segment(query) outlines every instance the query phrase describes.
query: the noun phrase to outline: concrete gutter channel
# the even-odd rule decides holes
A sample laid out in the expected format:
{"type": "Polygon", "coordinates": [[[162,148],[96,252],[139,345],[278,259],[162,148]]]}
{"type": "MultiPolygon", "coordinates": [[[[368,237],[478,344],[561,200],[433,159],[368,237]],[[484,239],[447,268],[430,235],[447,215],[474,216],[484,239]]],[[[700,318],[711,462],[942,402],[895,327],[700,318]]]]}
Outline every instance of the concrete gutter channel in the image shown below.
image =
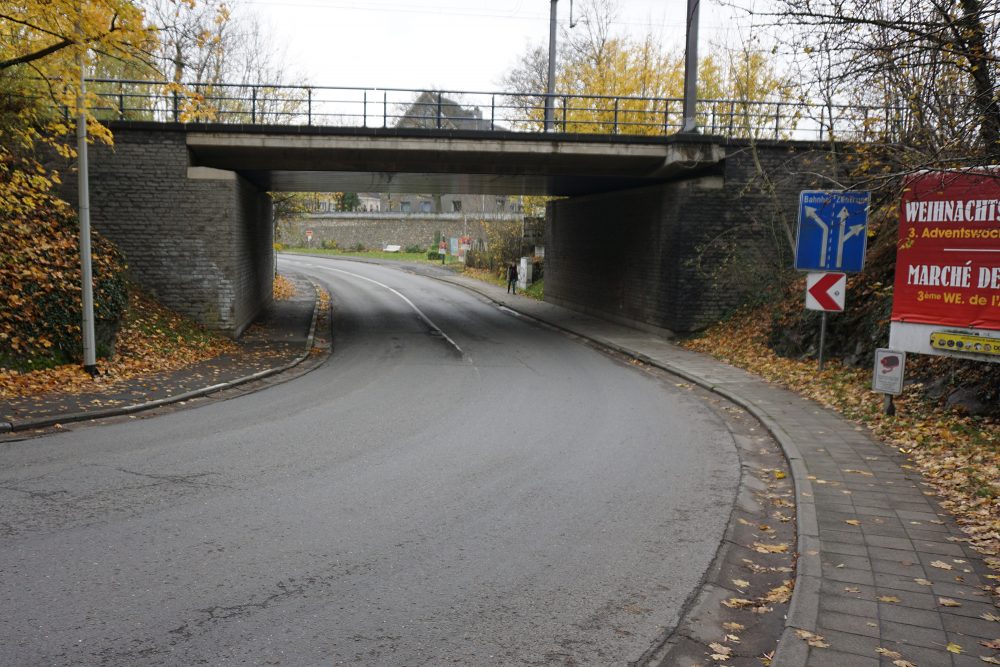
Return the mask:
{"type": "Polygon", "coordinates": [[[280,366],[263,370],[249,375],[171,396],[136,404],[48,416],[43,418],[0,422],[0,434],[48,428],[57,424],[80,422],[127,415],[146,411],[198,398],[282,373],[296,367],[308,358],[313,348],[320,307],[319,288],[313,284],[316,293],[310,327],[303,353],[291,361],[280,366]]]}

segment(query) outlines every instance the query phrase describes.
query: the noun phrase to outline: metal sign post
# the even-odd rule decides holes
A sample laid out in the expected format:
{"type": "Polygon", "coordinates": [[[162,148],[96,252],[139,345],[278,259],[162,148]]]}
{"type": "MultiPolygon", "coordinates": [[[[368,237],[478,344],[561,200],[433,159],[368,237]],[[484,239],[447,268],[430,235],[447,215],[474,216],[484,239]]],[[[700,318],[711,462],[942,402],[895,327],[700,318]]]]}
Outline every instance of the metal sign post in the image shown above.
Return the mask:
{"type": "Polygon", "coordinates": [[[825,341],[827,325],[827,313],[825,310],[821,315],[821,319],[820,338],[818,356],[818,367],[819,371],[823,371],[824,367],[824,359],[825,341]]]}
{"type": "Polygon", "coordinates": [[[840,273],[808,273],[806,284],[806,301],[805,305],[807,309],[822,311],[818,360],[820,372],[824,367],[824,354],[828,312],[842,312],[844,309],[846,293],[846,274],[840,273]]]}
{"type": "Polygon", "coordinates": [[[868,215],[870,204],[870,192],[833,191],[801,191],[800,196],[794,268],[810,272],[807,277],[806,309],[822,311],[818,360],[819,370],[823,371],[827,316],[827,312],[843,312],[846,287],[846,274],[862,271],[866,249],[868,215]]]}

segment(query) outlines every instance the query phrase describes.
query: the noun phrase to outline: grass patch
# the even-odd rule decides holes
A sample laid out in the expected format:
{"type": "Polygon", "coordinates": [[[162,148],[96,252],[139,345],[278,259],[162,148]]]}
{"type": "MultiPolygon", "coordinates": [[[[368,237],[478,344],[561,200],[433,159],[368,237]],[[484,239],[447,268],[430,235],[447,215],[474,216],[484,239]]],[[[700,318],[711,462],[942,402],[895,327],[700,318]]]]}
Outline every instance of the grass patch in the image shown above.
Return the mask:
{"type": "MultiPolygon", "coordinates": [[[[462,274],[480,281],[496,285],[506,289],[507,283],[506,279],[487,269],[483,269],[466,267],[462,270],[462,274]]],[[[544,300],[544,279],[531,284],[526,290],[521,290],[517,293],[540,301],[544,300]]]]}
{"type": "MultiPolygon", "coordinates": [[[[306,254],[353,258],[372,259],[405,262],[418,262],[430,264],[441,264],[440,260],[434,261],[428,260],[426,252],[421,253],[371,251],[362,251],[358,252],[333,249],[284,248],[282,252],[297,254],[306,254]]],[[[458,258],[448,254],[445,264],[459,264],[458,258]]]]}

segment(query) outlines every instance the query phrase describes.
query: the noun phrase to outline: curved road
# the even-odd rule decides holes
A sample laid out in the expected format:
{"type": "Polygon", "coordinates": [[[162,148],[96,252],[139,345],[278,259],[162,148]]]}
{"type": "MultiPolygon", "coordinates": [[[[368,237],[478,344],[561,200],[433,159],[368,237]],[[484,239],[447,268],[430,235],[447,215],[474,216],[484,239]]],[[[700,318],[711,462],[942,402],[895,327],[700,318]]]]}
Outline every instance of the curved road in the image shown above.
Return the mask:
{"type": "Polygon", "coordinates": [[[720,419],[695,396],[448,284],[377,265],[313,258],[281,258],[284,268],[307,274],[328,287],[334,299],[334,354],[327,363],[299,379],[247,396],[149,418],[102,425],[0,446],[0,665],[362,664],[367,665],[611,665],[640,660],[675,625],[685,599],[696,589],[721,540],[738,484],[739,463],[731,437],[720,419]]]}

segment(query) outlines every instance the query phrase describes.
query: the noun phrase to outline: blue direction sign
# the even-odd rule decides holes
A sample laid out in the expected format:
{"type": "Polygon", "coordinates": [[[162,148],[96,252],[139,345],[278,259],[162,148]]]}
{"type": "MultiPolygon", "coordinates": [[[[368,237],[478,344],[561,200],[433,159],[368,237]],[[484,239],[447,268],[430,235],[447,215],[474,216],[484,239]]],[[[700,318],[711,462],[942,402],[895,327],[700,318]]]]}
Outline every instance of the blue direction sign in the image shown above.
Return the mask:
{"type": "Polygon", "coordinates": [[[795,269],[806,271],[831,271],[853,273],[861,271],[866,250],[868,213],[870,202],[870,192],[847,191],[802,191],[800,197],[795,262],[795,269]]]}

